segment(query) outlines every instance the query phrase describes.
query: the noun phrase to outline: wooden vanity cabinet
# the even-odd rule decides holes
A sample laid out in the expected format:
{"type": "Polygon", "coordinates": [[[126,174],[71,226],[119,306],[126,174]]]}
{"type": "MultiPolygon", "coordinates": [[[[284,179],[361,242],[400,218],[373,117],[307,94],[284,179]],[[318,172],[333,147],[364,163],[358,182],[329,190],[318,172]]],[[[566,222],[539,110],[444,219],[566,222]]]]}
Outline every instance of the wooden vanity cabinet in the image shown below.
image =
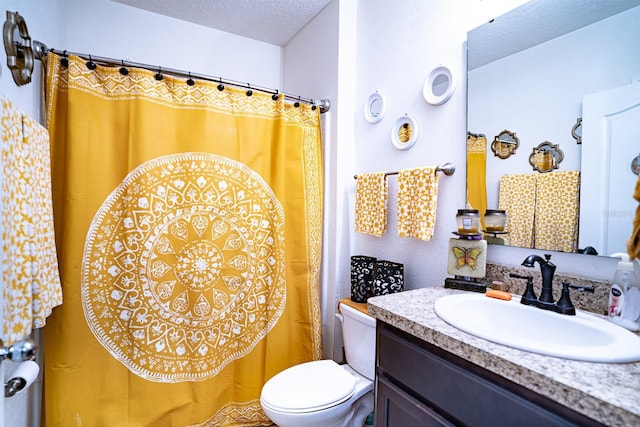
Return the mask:
{"type": "Polygon", "coordinates": [[[375,395],[375,427],[460,426],[600,426],[597,422],[508,380],[385,323],[378,320],[375,395]]]}

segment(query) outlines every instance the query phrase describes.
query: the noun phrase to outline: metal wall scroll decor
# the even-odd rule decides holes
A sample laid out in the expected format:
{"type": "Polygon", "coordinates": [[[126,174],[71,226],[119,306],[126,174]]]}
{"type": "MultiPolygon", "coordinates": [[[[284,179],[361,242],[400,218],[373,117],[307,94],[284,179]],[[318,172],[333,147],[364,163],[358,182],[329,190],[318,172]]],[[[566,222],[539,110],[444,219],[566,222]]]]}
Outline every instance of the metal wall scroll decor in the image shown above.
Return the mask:
{"type": "Polygon", "coordinates": [[[576,141],[577,145],[582,143],[581,135],[582,137],[582,118],[578,118],[575,124],[572,128],[571,132],[572,136],[576,141]]]}
{"type": "Polygon", "coordinates": [[[506,159],[516,152],[516,151],[519,146],[519,139],[514,132],[509,131],[505,129],[500,134],[496,135],[491,145],[491,150],[493,151],[494,155],[502,159],[506,159]]]}
{"type": "Polygon", "coordinates": [[[7,17],[3,27],[3,38],[5,50],[7,57],[7,65],[11,72],[15,83],[19,86],[27,84],[31,81],[31,77],[34,66],[34,55],[31,45],[31,41],[25,20],[18,13],[7,11],[7,17]]]}
{"type": "Polygon", "coordinates": [[[563,152],[559,148],[558,144],[553,144],[549,141],[545,141],[533,148],[532,152],[529,157],[529,162],[535,172],[546,173],[558,168],[559,163],[561,163],[564,156],[563,152]]]}

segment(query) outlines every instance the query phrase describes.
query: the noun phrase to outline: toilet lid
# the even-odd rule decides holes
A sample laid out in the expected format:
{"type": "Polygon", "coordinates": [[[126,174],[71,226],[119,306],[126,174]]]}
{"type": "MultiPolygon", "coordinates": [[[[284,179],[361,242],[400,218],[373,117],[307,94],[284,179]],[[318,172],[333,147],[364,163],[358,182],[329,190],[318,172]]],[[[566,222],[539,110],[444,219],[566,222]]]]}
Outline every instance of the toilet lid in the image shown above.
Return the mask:
{"type": "Polygon", "coordinates": [[[356,377],[332,360],[322,360],[302,364],[291,367],[271,378],[264,386],[262,390],[261,400],[268,406],[276,410],[287,412],[305,412],[321,410],[338,404],[348,399],[354,392],[357,381],[356,377]]]}

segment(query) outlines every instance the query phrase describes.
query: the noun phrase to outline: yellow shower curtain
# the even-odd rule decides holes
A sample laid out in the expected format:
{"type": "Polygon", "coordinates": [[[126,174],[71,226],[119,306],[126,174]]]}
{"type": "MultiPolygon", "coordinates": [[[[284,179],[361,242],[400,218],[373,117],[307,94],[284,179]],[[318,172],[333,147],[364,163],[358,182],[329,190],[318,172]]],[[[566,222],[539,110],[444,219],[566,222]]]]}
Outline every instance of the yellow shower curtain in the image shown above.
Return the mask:
{"type": "Polygon", "coordinates": [[[268,95],[227,87],[220,91],[214,83],[199,81],[190,86],[184,80],[133,68],[125,76],[115,67],[87,68],[86,61],[72,55],[64,67],[59,56],[50,54],[47,66],[47,123],[51,135],[55,226],[65,304],[55,310],[45,330],[44,417],[47,426],[249,426],[269,424],[258,402],[264,381],[291,365],[321,357],[319,290],[322,201],[322,175],[319,112],[307,105],[296,107],[268,95]]]}

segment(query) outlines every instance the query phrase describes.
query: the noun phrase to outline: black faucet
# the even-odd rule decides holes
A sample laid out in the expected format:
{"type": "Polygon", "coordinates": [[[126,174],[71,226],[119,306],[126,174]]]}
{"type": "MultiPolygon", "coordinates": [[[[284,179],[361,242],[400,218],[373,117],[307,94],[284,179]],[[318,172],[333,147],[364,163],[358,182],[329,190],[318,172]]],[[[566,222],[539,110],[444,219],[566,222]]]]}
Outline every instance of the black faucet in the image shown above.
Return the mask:
{"type": "Polygon", "coordinates": [[[550,261],[551,254],[544,254],[545,259],[537,255],[529,255],[522,263],[522,265],[528,267],[533,267],[535,262],[538,262],[541,271],[542,279],[542,290],[538,301],[537,306],[541,308],[556,311],[556,307],[553,295],[553,286],[552,288],[554,274],[557,266],[550,261]]]}

